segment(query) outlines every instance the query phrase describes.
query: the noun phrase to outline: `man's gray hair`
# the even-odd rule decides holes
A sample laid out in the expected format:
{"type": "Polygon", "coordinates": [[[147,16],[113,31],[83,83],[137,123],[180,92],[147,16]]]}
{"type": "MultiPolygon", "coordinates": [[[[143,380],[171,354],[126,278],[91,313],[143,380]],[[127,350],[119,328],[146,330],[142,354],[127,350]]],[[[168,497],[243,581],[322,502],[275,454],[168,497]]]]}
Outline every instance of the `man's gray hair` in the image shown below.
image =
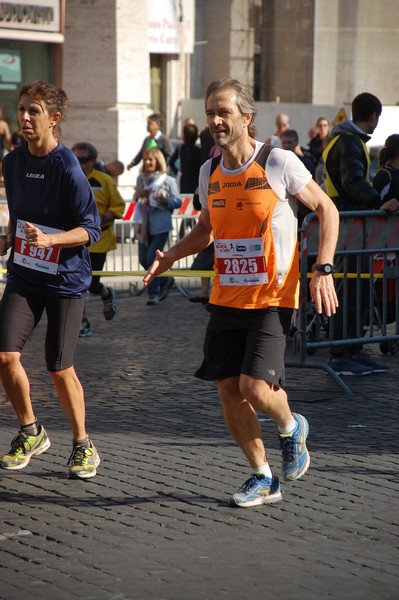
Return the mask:
{"type": "Polygon", "coordinates": [[[237,97],[237,105],[242,115],[252,114],[252,118],[249,130],[250,135],[253,137],[256,131],[256,129],[253,123],[257,113],[254,100],[251,92],[248,87],[243,84],[238,80],[233,78],[223,78],[211,82],[208,85],[205,92],[205,107],[209,96],[217,92],[229,89],[235,90],[237,97]]]}

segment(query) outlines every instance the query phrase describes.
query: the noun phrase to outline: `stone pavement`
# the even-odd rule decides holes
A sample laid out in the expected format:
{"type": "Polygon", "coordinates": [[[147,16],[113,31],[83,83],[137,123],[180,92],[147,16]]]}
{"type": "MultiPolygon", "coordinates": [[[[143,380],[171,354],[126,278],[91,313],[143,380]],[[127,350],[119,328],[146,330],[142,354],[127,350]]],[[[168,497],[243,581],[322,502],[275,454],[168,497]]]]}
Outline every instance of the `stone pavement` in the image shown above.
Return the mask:
{"type": "MultiPolygon", "coordinates": [[[[355,393],[352,397],[345,396],[322,370],[288,369],[287,382],[292,408],[306,415],[310,423],[311,468],[303,480],[282,484],[284,495],[282,503],[251,509],[229,509],[227,501],[249,475],[245,462],[226,430],[214,385],[196,380],[191,374],[200,361],[207,314],[203,307],[190,303],[175,289],[161,306],[147,307],[143,296],[118,295],[118,314],[112,322],[104,322],[99,301],[93,297],[87,305],[94,336],[79,341],[76,364],[86,393],[89,430],[102,456],[97,478],[86,482],[68,480],[66,466],[70,450],[70,430],[44,366],[42,342],[45,324],[40,324],[26,349],[24,362],[30,375],[37,414],[45,425],[53,445],[46,453],[34,459],[22,472],[0,472],[0,600],[218,600],[271,599],[395,600],[399,599],[398,421],[398,395],[399,355],[383,357],[390,366],[389,374],[347,379],[355,393]]],[[[16,430],[15,416],[1,392],[0,450],[5,453],[16,430]]],[[[278,472],[281,466],[275,425],[266,418],[262,419],[271,464],[278,472]]],[[[377,358],[379,349],[371,347],[377,358]]]]}

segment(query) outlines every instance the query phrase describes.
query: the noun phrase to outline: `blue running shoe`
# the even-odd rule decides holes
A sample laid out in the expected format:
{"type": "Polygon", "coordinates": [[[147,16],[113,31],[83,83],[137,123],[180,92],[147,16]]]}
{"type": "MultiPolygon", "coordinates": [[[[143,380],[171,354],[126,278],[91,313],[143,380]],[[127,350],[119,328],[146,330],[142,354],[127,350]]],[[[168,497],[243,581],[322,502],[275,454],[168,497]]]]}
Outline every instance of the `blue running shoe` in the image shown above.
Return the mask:
{"type": "Polygon", "coordinates": [[[366,367],[371,368],[373,373],[384,373],[389,370],[387,365],[378,362],[373,359],[364,351],[361,351],[351,358],[355,359],[361,365],[366,367]]]}
{"type": "Polygon", "coordinates": [[[297,427],[292,434],[288,435],[279,434],[280,443],[282,455],[282,475],[285,480],[294,480],[298,479],[304,475],[308,469],[310,464],[310,457],[306,445],[306,441],[309,431],[309,424],[305,417],[299,414],[293,413],[293,417],[297,423],[297,427]]]}
{"type": "Polygon", "coordinates": [[[363,363],[350,356],[343,356],[336,358],[331,358],[328,364],[338,375],[349,376],[359,376],[368,375],[373,373],[373,368],[370,364],[370,362],[366,363],[363,360],[363,363]]]}
{"type": "Polygon", "coordinates": [[[244,507],[251,507],[263,504],[269,504],[279,502],[282,498],[278,477],[268,478],[260,474],[253,474],[243,485],[236,494],[233,495],[229,502],[229,506],[244,507]]]}

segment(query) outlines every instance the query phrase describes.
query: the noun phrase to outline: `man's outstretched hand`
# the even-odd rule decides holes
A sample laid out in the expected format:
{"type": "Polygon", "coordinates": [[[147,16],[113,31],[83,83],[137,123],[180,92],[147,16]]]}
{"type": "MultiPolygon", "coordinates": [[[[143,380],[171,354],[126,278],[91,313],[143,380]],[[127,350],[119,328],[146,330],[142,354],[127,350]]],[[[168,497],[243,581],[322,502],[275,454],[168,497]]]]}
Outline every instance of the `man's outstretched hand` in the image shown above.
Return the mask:
{"type": "Polygon", "coordinates": [[[156,250],[156,257],[154,261],[148,270],[147,273],[143,279],[144,286],[146,287],[150,284],[153,279],[163,273],[169,269],[173,266],[174,260],[168,256],[168,254],[163,252],[159,250],[156,250]]]}

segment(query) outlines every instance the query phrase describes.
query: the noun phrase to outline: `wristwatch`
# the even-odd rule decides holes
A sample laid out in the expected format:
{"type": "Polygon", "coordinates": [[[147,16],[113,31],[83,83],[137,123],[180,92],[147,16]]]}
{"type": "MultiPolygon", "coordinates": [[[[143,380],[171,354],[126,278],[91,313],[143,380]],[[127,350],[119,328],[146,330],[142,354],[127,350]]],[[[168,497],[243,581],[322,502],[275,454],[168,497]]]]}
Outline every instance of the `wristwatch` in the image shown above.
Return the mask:
{"type": "Polygon", "coordinates": [[[314,264],[312,268],[312,272],[316,271],[324,275],[334,274],[335,272],[335,268],[332,264],[328,263],[324,263],[326,264],[314,264]]]}

